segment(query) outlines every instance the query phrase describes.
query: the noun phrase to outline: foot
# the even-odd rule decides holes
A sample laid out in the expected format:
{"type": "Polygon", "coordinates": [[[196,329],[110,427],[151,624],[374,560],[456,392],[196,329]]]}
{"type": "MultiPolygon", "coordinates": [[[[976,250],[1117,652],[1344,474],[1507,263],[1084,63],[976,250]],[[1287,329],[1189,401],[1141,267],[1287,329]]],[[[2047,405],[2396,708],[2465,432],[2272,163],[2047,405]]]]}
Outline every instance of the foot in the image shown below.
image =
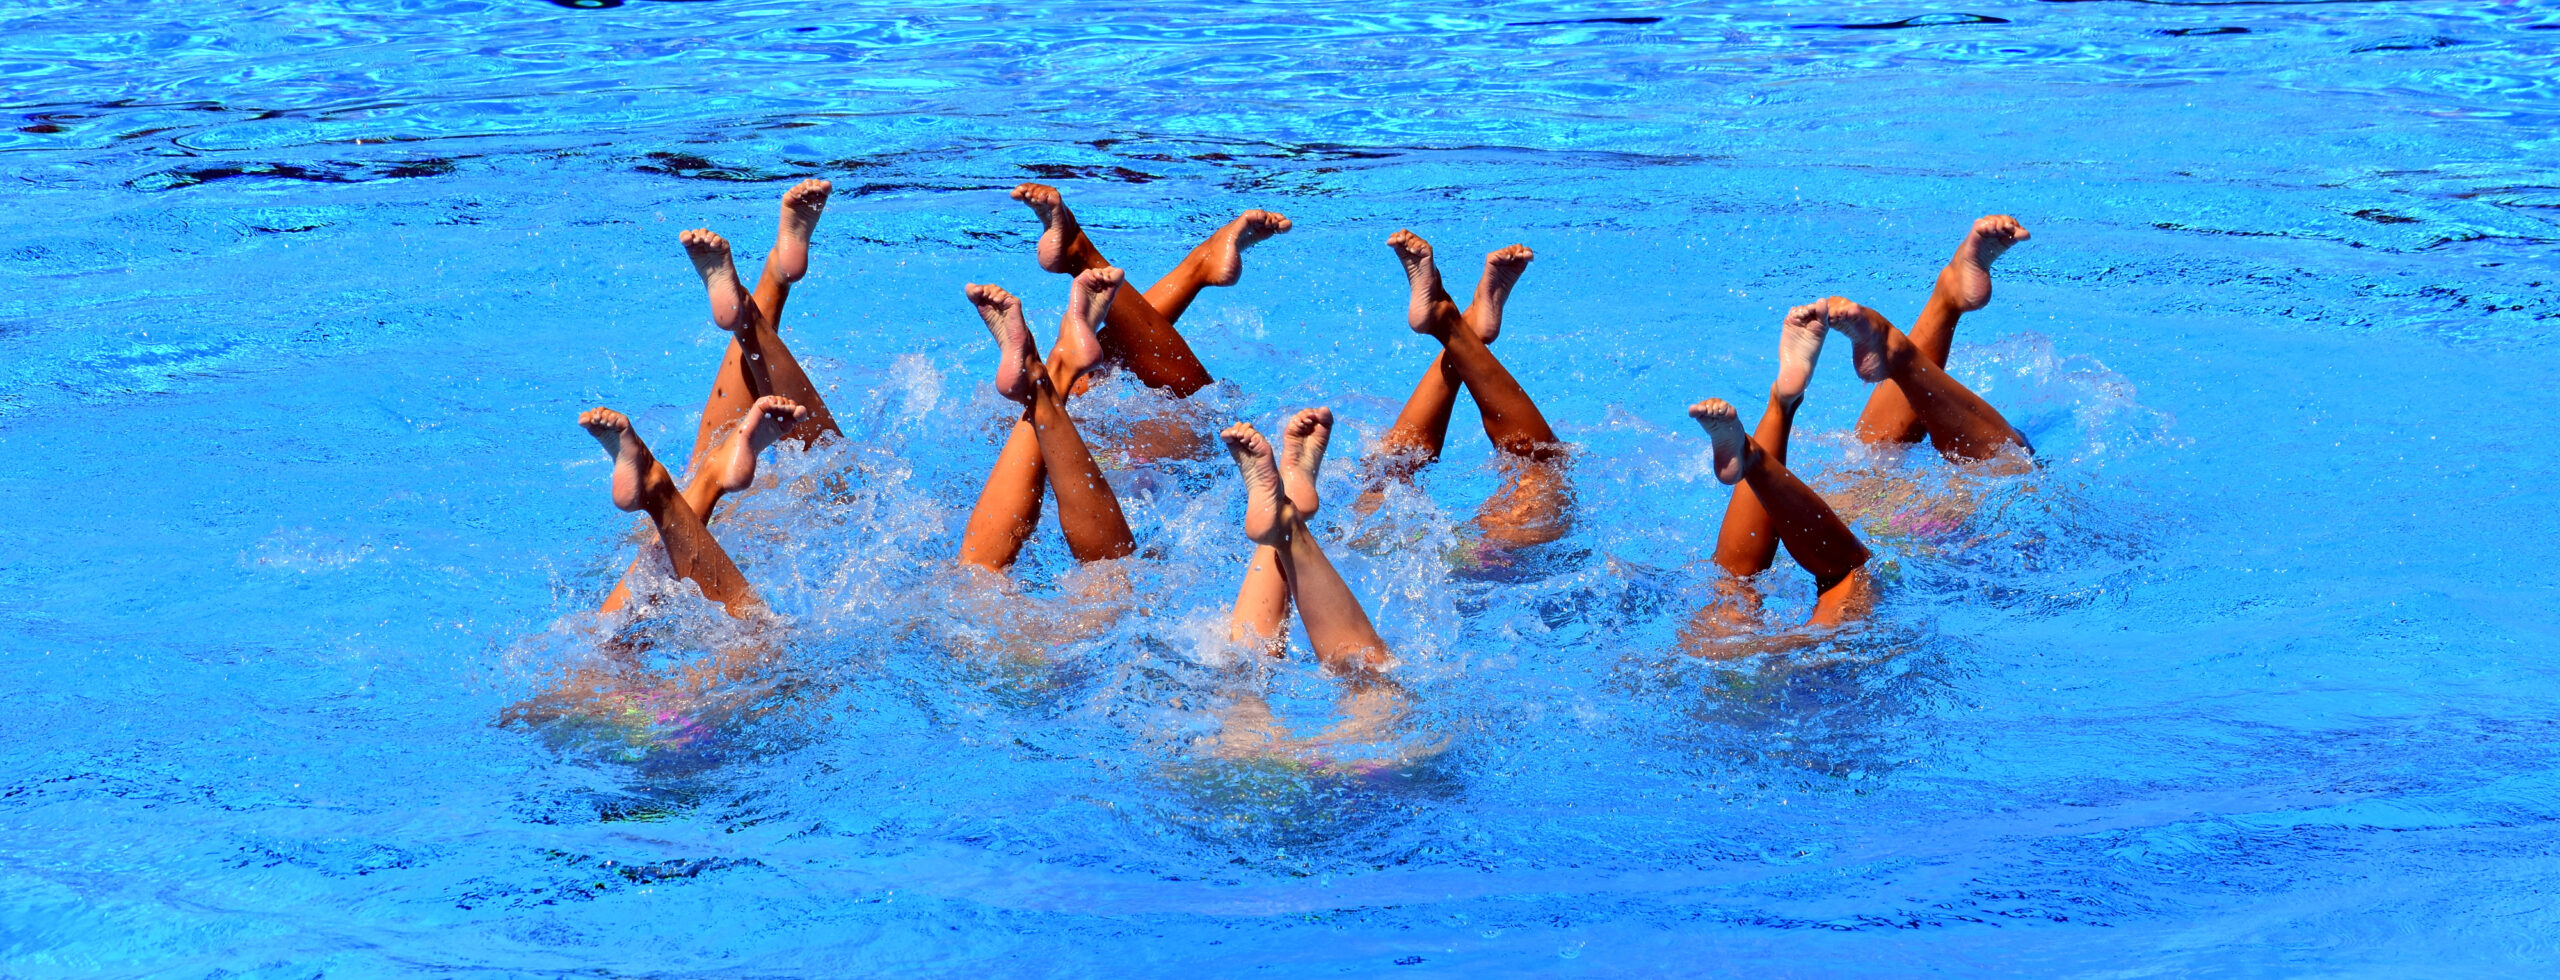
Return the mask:
{"type": "Polygon", "coordinates": [[[1221,438],[1235,462],[1244,481],[1247,501],[1244,529],[1249,539],[1260,545],[1280,546],[1287,543],[1290,525],[1297,519],[1293,506],[1282,491],[1281,479],[1268,441],[1248,423],[1236,423],[1222,432],[1221,438]]]}
{"type": "Polygon", "coordinates": [[[999,394],[1018,403],[1028,404],[1033,396],[1033,373],[1036,369],[1037,355],[1022,315],[1019,299],[996,285],[968,284],[963,290],[979,313],[999,346],[1000,357],[994,387],[999,394]]]}
{"type": "Polygon", "coordinates": [[[1760,462],[1760,451],[1750,441],[1740,422],[1736,409],[1724,400],[1711,398],[1690,406],[1688,412],[1710,436],[1713,444],[1717,479],[1728,486],[1743,481],[1760,462]]]}
{"type": "Polygon", "coordinates": [[[1771,398],[1791,406],[1801,401],[1817,362],[1826,334],[1826,328],[1821,313],[1813,303],[1793,308],[1786,314],[1782,326],[1779,373],[1771,389],[1771,398]]]}
{"type": "Polygon", "coordinates": [[[1842,297],[1835,296],[1810,305],[1820,313],[1826,328],[1839,331],[1850,338],[1853,344],[1856,373],[1864,381],[1874,384],[1890,377],[1889,355],[1892,330],[1868,309],[1842,297]]]}
{"type": "Polygon", "coordinates": [[[1433,334],[1438,329],[1443,305],[1455,307],[1444,288],[1433,258],[1433,249],[1429,243],[1408,230],[1399,230],[1391,235],[1387,242],[1405,268],[1411,288],[1408,316],[1408,327],[1419,333],[1433,334]]]}
{"type": "Polygon", "coordinates": [[[1038,264],[1046,271],[1071,274],[1081,271],[1077,245],[1082,233],[1076,218],[1066,205],[1057,189],[1048,185],[1027,182],[1017,186],[1009,195],[1030,207],[1043,223],[1044,229],[1037,246],[1038,264]]]}
{"type": "Polygon", "coordinates": [[[1317,479],[1334,420],[1330,408],[1318,407],[1301,410],[1284,424],[1282,449],[1276,462],[1281,471],[1283,490],[1301,519],[1314,515],[1320,508],[1317,479]]]}
{"type": "Polygon", "coordinates": [[[1080,272],[1074,281],[1053,352],[1064,375],[1053,380],[1063,392],[1069,390],[1103,360],[1104,352],[1098,336],[1116,292],[1126,279],[1121,269],[1105,266],[1080,272]]]}
{"type": "Polygon", "coordinates": [[[1504,307],[1511,289],[1533,259],[1534,253],[1525,245],[1514,244],[1487,253],[1485,267],[1474,297],[1464,315],[1468,324],[1488,346],[1497,339],[1500,332],[1504,307]]]}
{"type": "Polygon", "coordinates": [[[1288,231],[1293,225],[1287,217],[1276,212],[1255,209],[1244,212],[1194,249],[1186,258],[1199,280],[1206,285],[1223,287],[1235,285],[1243,271],[1242,254],[1244,250],[1274,235],[1288,231]]]}
{"type": "Polygon", "coordinates": [[[810,415],[809,410],[790,400],[777,396],[764,396],[751,406],[744,425],[724,443],[725,451],[719,461],[718,485],[725,492],[741,491],[752,485],[760,453],[810,415]]]}
{"type": "Polygon", "coordinates": [[[2013,245],[2029,239],[2032,235],[2009,215],[1990,215],[1977,220],[1951,259],[1938,276],[1936,291],[1950,300],[1959,312],[1971,312],[1986,307],[1993,292],[1989,266],[2013,245]]]}
{"type": "Polygon", "coordinates": [[[806,274],[810,239],[831,195],[832,183],[826,180],[811,179],[801,181],[785,192],[782,198],[779,227],[775,244],[766,261],[766,271],[784,283],[798,283],[806,274]]]}
{"type": "Polygon", "coordinates": [[[600,406],[582,414],[578,422],[615,459],[611,493],[614,505],[621,510],[630,511],[642,508],[656,465],[653,455],[633,429],[627,415],[600,406]]]}
{"type": "Polygon", "coordinates": [[[706,229],[682,231],[679,237],[707,289],[715,325],[732,332],[747,328],[744,312],[748,298],[735,270],[729,243],[722,237],[706,229]]]}

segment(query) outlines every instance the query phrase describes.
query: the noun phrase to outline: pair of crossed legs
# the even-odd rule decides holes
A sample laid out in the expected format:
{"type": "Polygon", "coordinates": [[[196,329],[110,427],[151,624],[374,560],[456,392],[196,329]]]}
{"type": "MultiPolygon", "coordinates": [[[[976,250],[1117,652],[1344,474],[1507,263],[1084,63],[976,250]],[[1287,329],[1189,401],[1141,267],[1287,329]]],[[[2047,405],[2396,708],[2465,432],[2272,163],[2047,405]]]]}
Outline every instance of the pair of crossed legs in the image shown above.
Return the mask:
{"type": "Polygon", "coordinates": [[[1942,366],[1958,316],[1986,306],[1990,296],[1989,264],[2028,234],[2014,219],[1997,214],[1979,220],[1944,270],[1911,337],[1880,314],[1838,296],[1792,309],[1783,322],[1779,374],[1755,433],[1745,434],[1733,406],[1719,399],[1704,400],[1689,409],[1714,441],[1718,479],[1735,486],[1719,535],[1715,561],[1732,576],[1724,587],[1739,604],[1712,604],[1693,621],[1693,636],[1748,627],[1758,601],[1740,581],[1768,569],[1780,544],[1815,578],[1820,595],[1811,622],[1834,626],[1864,614],[1873,599],[1873,584],[1863,569],[1871,554],[1827,503],[1784,466],[1794,418],[1828,331],[1838,330],[1853,342],[1858,376],[1877,386],[1858,424],[1859,438],[1872,444],[1926,440],[1950,459],[1985,461],[2010,450],[2031,451],[2025,439],[1989,404],[1946,373],[1942,366]]]}
{"type": "MultiPolygon", "coordinates": [[[[806,179],[784,192],[778,234],[753,293],[746,292],[736,271],[729,242],[705,228],[682,232],[679,238],[705,284],[715,324],[732,335],[705,402],[691,456],[692,478],[682,486],[681,496],[698,523],[708,521],[724,493],[747,485],[726,486],[723,480],[734,467],[704,463],[735,442],[735,432],[762,399],[777,398],[801,410],[786,434],[807,446],[826,434],[842,434],[822,398],[779,335],[780,315],[793,285],[806,276],[810,238],[831,194],[830,182],[806,179]]],[[[614,612],[629,603],[629,569],[601,606],[601,612],[614,612]]]]}
{"type": "Polygon", "coordinates": [[[1489,349],[1501,331],[1504,306],[1514,285],[1535,255],[1524,245],[1510,245],[1489,253],[1472,302],[1462,311],[1443,287],[1430,244],[1408,230],[1399,230],[1387,240],[1406,271],[1411,292],[1407,325],[1439,341],[1443,349],[1422,376],[1401,412],[1363,466],[1366,490],[1354,508],[1366,513],[1378,506],[1388,481],[1407,481],[1440,455],[1461,386],[1474,396],[1486,434],[1503,455],[1505,484],[1480,508],[1476,522],[1486,544],[1504,549],[1552,542],[1570,530],[1570,486],[1564,475],[1564,449],[1531,398],[1489,349]]]}

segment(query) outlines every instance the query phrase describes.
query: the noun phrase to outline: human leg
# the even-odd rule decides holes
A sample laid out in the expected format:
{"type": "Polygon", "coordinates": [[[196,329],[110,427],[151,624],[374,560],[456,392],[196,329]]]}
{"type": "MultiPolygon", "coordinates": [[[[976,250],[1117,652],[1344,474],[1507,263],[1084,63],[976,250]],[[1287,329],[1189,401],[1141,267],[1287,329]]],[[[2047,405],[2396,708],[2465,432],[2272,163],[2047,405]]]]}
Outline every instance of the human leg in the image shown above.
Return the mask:
{"type": "Polygon", "coordinates": [[[1151,306],[1169,323],[1178,321],[1201,289],[1208,286],[1231,286],[1241,279],[1244,250],[1273,235],[1286,232],[1293,226],[1289,219],[1276,212],[1254,209],[1245,211],[1194,248],[1175,267],[1143,293],[1151,306]]]}
{"type": "Polygon", "coordinates": [[[1542,461],[1561,457],[1561,445],[1532,400],[1491,352],[1477,331],[1468,327],[1460,310],[1444,290],[1428,243],[1409,231],[1399,230],[1387,241],[1405,267],[1412,291],[1407,325],[1441,342],[1446,361],[1476,401],[1488,436],[1499,448],[1514,455],[1542,461]]]}
{"type": "Polygon", "coordinates": [[[1712,438],[1718,480],[1727,484],[1747,483],[1770,516],[1771,527],[1789,553],[1826,591],[1866,564],[1871,554],[1826,502],[1744,432],[1733,407],[1720,399],[1709,399],[1691,406],[1689,413],[1712,438]]]}
{"type": "MultiPolygon", "coordinates": [[[[1290,587],[1283,569],[1285,556],[1273,545],[1257,544],[1234,608],[1232,637],[1259,642],[1274,656],[1281,654],[1286,642],[1286,620],[1291,607],[1290,587]]],[[[1317,481],[1334,420],[1330,409],[1318,407],[1299,411],[1284,424],[1282,447],[1275,460],[1283,492],[1301,522],[1320,508],[1317,481]]]]}
{"type": "Polygon", "coordinates": [[[744,417],[745,406],[764,395],[779,394],[809,409],[810,413],[790,435],[807,446],[824,433],[841,433],[822,397],[777,332],[791,286],[806,275],[809,240],[831,192],[830,182],[808,179],[785,191],[776,239],[752,296],[742,290],[727,241],[703,228],[679,235],[709,291],[715,324],[732,334],[698,426],[694,450],[696,456],[718,441],[718,434],[744,417]]]}
{"type": "Polygon", "coordinates": [[[1085,270],[1077,276],[1062,324],[1059,343],[1065,375],[1055,376],[1042,369],[1033,380],[1030,415],[1051,492],[1057,498],[1060,523],[1076,559],[1086,562],[1120,558],[1134,553],[1134,539],[1115,494],[1064,407],[1068,391],[1101,361],[1104,352],[1096,332],[1125,282],[1119,269],[1106,267],[1085,270]]]}
{"type": "Polygon", "coordinates": [[[621,413],[599,407],[582,414],[580,423],[615,459],[611,493],[617,509],[647,511],[656,527],[676,575],[694,581],[708,599],[720,603],[731,616],[743,618],[762,604],[724,550],[714,540],[668,474],[621,413]]]}
{"type": "MultiPolygon", "coordinates": [[[[1437,459],[1443,447],[1461,382],[1445,352],[1434,356],[1399,415],[1363,466],[1370,488],[1356,507],[1364,512],[1374,507],[1383,480],[1408,480],[1421,467],[1437,459]]],[[[1534,255],[1525,245],[1511,245],[1490,252],[1473,301],[1461,314],[1462,323],[1488,345],[1498,337],[1509,292],[1534,255]]]]}
{"type": "MultiPolygon", "coordinates": [[[[1782,465],[1787,455],[1793,420],[1815,366],[1826,331],[1818,311],[1809,305],[1792,308],[1782,322],[1779,374],[1771,389],[1768,403],[1754,433],[1752,440],[1782,465]]],[[[1770,515],[1748,483],[1734,485],[1720,531],[1714,560],[1734,576],[1749,577],[1769,568],[1780,545],[1770,515]]]]}
{"type": "Polygon", "coordinates": [[[1858,376],[1870,383],[1890,379],[1896,382],[1927,430],[1932,445],[1946,456],[1975,460],[1988,459],[2011,447],[2032,452],[2028,442],[1994,408],[1931,361],[1892,323],[1872,310],[1835,295],[1819,304],[1828,327],[1848,335],[1854,344],[1858,376]]]}
{"type": "MultiPolygon", "coordinates": [[[[1243,477],[1248,498],[1245,525],[1249,539],[1272,550],[1307,633],[1308,644],[1328,669],[1353,680],[1373,679],[1393,663],[1368,617],[1317,543],[1292,498],[1302,497],[1314,503],[1312,480],[1306,481],[1303,495],[1294,487],[1284,490],[1280,467],[1265,437],[1248,424],[1238,423],[1220,434],[1243,477]]],[[[1329,414],[1301,413],[1300,418],[1314,418],[1303,444],[1319,457],[1330,428],[1329,414]]]]}
{"type": "MultiPolygon", "coordinates": [[[[1144,384],[1173,391],[1177,397],[1187,397],[1213,380],[1170,320],[1152,304],[1142,292],[1124,283],[1120,294],[1113,298],[1108,321],[1100,334],[1105,355],[1126,365],[1144,384]]],[[[1088,238],[1054,187],[1026,182],[1013,190],[1011,197],[1028,205],[1045,225],[1038,247],[1039,264],[1048,271],[1073,274],[1110,265],[1088,238]]]]}
{"type": "MultiPolygon", "coordinates": [[[[1907,335],[1923,356],[1943,368],[1951,351],[1952,335],[1962,314],[1986,307],[1992,293],[1990,266],[2011,246],[2032,237],[2011,215],[1992,215],[1977,219],[1947,265],[1938,273],[1930,298],[1907,335]]],[[[1889,380],[1877,383],[1855,429],[1858,439],[1871,444],[1916,443],[1926,437],[1928,432],[1899,384],[1889,380]]]]}
{"type": "MultiPolygon", "coordinates": [[[[694,466],[692,476],[679,492],[685,505],[698,517],[710,515],[726,493],[746,489],[753,481],[758,457],[765,448],[806,419],[809,410],[780,396],[766,396],[751,404],[746,414],[749,424],[729,434],[694,466]]],[[[627,605],[631,578],[639,566],[636,560],[600,607],[600,612],[612,613],[627,605]]]]}

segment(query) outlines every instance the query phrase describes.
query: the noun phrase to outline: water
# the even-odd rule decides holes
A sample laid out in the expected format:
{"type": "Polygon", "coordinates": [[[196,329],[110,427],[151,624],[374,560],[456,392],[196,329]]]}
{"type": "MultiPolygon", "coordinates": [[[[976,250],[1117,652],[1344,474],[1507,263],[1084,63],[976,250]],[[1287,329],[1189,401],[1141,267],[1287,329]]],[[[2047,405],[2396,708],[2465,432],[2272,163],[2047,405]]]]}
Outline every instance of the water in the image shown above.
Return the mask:
{"type": "MultiPolygon", "coordinates": [[[[622,3],[20,3],[0,7],[9,125],[0,135],[0,505],[7,711],[0,713],[0,952],[11,975],[1521,975],[2516,975],[2553,960],[2559,850],[2550,423],[2560,17],[2532,4],[1455,5],[1429,12],[1314,4],[950,6],[622,3]],[[1457,575],[1441,557],[1495,476],[1464,404],[1445,461],[1381,519],[1402,550],[1334,549],[1422,697],[1410,732],[1448,750],[1387,785],[1201,763],[1188,747],[1244,689],[1318,724],[1335,691],[1298,656],[1239,681],[1214,638],[1242,556],[1234,479],[1211,462],[1116,473],[1141,540],[1145,609],[1039,667],[954,653],[985,633],[940,571],[1000,433],[984,342],[957,285],[1005,283],[1054,318],[1063,284],[1032,266],[1033,221],[1000,190],[1029,177],[1062,184],[1104,248],[1146,280],[1241,207],[1278,207],[1299,222],[1182,322],[1218,377],[1210,415],[1260,420],[1321,400],[1344,416],[1343,463],[1384,427],[1431,350],[1403,328],[1389,230],[1429,234],[1454,278],[1500,243],[1538,248],[1497,350],[1579,452],[1580,530],[1507,576],[1457,575]],[[1926,537],[1865,524],[1891,588],[1872,628],[1816,651],[1722,663],[1676,654],[1724,500],[1681,406],[1710,394],[1750,404],[1770,376],[1778,310],[1836,290],[1908,319],[1967,221],[2017,213],[2036,235],[2002,262],[1995,305],[1962,324],[1952,367],[2026,428],[2048,462],[2033,478],[1971,481],[1930,462],[1883,469],[1980,505],[1957,531],[1926,537]],[[781,453],[715,529],[788,620],[796,698],[695,748],[647,750],[607,733],[495,726],[499,711],[593,651],[593,606],[636,546],[574,413],[606,402],[679,453],[719,350],[673,233],[707,222],[759,257],[783,181],[815,173],[840,188],[786,327],[852,437],[829,450],[781,453]]],[[[1814,382],[1796,467],[1838,493],[1875,465],[1839,438],[1862,396],[1837,353],[1814,382]]],[[[638,627],[679,663],[723,626],[712,607],[674,596],[638,627]]],[[[1070,562],[1050,529],[1024,560],[1031,602],[1053,603],[1070,562]]],[[[1089,403],[1098,428],[1148,409],[1125,384],[1089,403]]],[[[1781,558],[1772,615],[1802,615],[1810,588],[1781,558]]]]}

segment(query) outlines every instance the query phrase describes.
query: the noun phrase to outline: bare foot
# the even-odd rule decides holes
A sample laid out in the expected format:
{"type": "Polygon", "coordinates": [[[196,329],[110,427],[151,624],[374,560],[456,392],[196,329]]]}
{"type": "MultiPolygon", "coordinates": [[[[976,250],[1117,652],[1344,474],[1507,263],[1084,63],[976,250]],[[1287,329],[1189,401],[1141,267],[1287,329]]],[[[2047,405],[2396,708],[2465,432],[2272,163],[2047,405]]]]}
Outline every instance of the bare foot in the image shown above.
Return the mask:
{"type": "Polygon", "coordinates": [[[727,331],[735,332],[748,326],[743,315],[747,297],[734,267],[729,242],[705,228],[681,232],[679,237],[707,288],[715,325],[727,331]]]}
{"type": "Polygon", "coordinates": [[[1752,445],[1741,425],[1735,408],[1724,400],[1709,398],[1691,406],[1688,412],[1710,436],[1713,444],[1717,479],[1729,485],[1742,481],[1760,463],[1760,451],[1752,445]]]}
{"type": "Polygon", "coordinates": [[[1044,229],[1037,246],[1038,264],[1046,271],[1071,274],[1081,271],[1075,246],[1082,233],[1077,220],[1056,189],[1048,185],[1027,182],[1017,186],[1009,196],[1029,206],[1042,221],[1044,229]]]}
{"type": "Polygon", "coordinates": [[[998,344],[1000,355],[994,386],[998,393],[1013,401],[1028,404],[1034,394],[1032,372],[1036,370],[1037,354],[1023,318],[1019,300],[1007,291],[994,285],[969,284],[963,288],[998,344]]]}
{"type": "Polygon", "coordinates": [[[1793,308],[1786,314],[1782,326],[1779,372],[1771,390],[1771,398],[1791,405],[1801,400],[1817,362],[1826,334],[1826,328],[1821,313],[1813,303],[1793,308]]]}
{"type": "Polygon", "coordinates": [[[1810,305],[1819,311],[1826,328],[1839,331],[1852,340],[1856,372],[1862,380],[1873,384],[1889,378],[1890,331],[1866,308],[1842,297],[1834,296],[1810,305]]]}
{"type": "Polygon", "coordinates": [[[613,503],[619,510],[630,511],[640,509],[644,503],[644,493],[649,489],[650,477],[656,468],[653,455],[633,429],[628,417],[609,408],[598,407],[582,413],[578,423],[604,447],[615,462],[611,489],[613,503]]]}
{"type": "Polygon", "coordinates": [[[1274,235],[1286,232],[1294,226],[1288,218],[1276,212],[1255,209],[1245,211],[1195,248],[1185,259],[1201,281],[1208,285],[1223,287],[1235,285],[1243,271],[1242,251],[1274,235]]]}
{"type": "Polygon", "coordinates": [[[1052,379],[1062,392],[1070,390],[1103,359],[1104,353],[1098,335],[1116,293],[1125,280],[1122,269],[1107,266],[1087,270],[1078,274],[1072,286],[1066,311],[1062,318],[1054,352],[1066,376],[1052,379]]]}
{"type": "Polygon", "coordinates": [[[1440,275],[1433,260],[1433,249],[1429,243],[1408,230],[1398,230],[1386,242],[1405,267],[1412,290],[1408,314],[1408,325],[1416,332],[1431,334],[1438,324],[1442,304],[1455,305],[1443,288],[1440,275]]]}
{"type": "Polygon", "coordinates": [[[1334,421],[1330,408],[1316,407],[1301,410],[1284,423],[1282,448],[1277,461],[1282,473],[1283,490],[1301,519],[1314,515],[1320,508],[1317,480],[1334,421]]]}
{"type": "Polygon", "coordinates": [[[1514,244],[1487,253],[1484,271],[1473,299],[1464,314],[1466,320],[1485,344],[1490,345],[1498,338],[1501,328],[1504,307],[1511,289],[1533,259],[1534,253],[1525,245],[1514,244]]]}
{"type": "Polygon", "coordinates": [[[747,424],[725,441],[719,464],[722,468],[718,476],[718,484],[725,493],[741,491],[752,485],[760,453],[810,414],[809,410],[790,400],[779,396],[763,396],[752,405],[746,417],[747,424]]]}
{"type": "Polygon", "coordinates": [[[2032,237],[2012,216],[1990,215],[1977,220],[1949,262],[1939,274],[1935,291],[1951,300],[1960,312],[1972,312],[1986,307],[1992,294],[1990,267],[2009,247],[2032,237]]]}
{"type": "Polygon", "coordinates": [[[786,283],[798,283],[807,273],[808,250],[811,237],[831,194],[832,184],[827,180],[811,179],[801,181],[785,192],[782,199],[776,242],[766,261],[765,271],[786,283]]]}
{"type": "Polygon", "coordinates": [[[1260,545],[1281,546],[1287,542],[1291,526],[1297,518],[1293,506],[1282,492],[1281,481],[1268,441],[1248,423],[1237,423],[1222,431],[1221,437],[1243,477],[1247,498],[1244,528],[1249,539],[1260,545]]]}

